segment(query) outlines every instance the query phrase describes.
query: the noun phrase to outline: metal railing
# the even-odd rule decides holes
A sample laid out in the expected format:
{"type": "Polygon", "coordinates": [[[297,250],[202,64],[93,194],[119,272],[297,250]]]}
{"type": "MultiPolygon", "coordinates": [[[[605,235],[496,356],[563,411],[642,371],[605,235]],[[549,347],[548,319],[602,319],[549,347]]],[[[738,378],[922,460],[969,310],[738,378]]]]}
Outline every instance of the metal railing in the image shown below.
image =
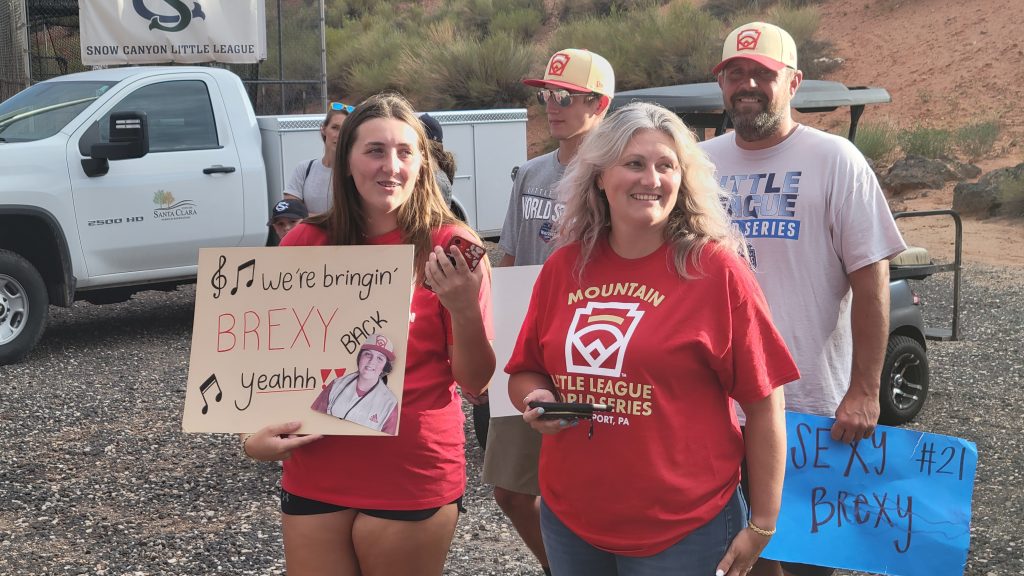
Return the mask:
{"type": "Polygon", "coordinates": [[[936,273],[945,272],[953,272],[953,280],[952,316],[949,328],[926,328],[925,335],[928,339],[944,341],[959,340],[960,287],[962,267],[962,247],[963,227],[960,215],[955,210],[932,210],[928,211],[918,211],[900,212],[893,214],[893,219],[944,216],[952,217],[954,224],[954,259],[952,263],[938,264],[933,263],[921,265],[907,265],[890,268],[890,279],[922,279],[936,273]]]}

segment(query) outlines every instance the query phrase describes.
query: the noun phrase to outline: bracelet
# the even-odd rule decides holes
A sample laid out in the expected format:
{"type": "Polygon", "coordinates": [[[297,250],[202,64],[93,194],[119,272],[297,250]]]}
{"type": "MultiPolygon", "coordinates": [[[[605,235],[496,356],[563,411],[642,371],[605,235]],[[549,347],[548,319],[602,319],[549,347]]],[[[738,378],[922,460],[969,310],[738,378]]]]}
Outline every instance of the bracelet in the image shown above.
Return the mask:
{"type": "Polygon", "coordinates": [[[761,528],[757,526],[752,522],[748,520],[748,526],[752,531],[761,536],[770,538],[772,536],[776,533],[776,529],[766,530],[761,528]]]}
{"type": "Polygon", "coordinates": [[[246,434],[242,436],[241,447],[241,451],[243,456],[248,458],[252,458],[247,452],[246,446],[248,441],[255,434],[246,434]]]}

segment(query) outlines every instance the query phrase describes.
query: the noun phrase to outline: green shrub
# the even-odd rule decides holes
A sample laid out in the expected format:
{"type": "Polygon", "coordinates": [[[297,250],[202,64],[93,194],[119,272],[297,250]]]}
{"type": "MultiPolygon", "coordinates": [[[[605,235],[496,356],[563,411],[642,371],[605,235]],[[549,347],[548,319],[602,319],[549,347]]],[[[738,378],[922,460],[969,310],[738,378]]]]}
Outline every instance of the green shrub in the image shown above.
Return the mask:
{"type": "Polygon", "coordinates": [[[798,48],[798,54],[800,54],[799,47],[814,38],[820,24],[820,11],[814,6],[797,7],[781,4],[769,10],[765,21],[772,23],[786,30],[793,38],[798,48]]]}
{"type": "Polygon", "coordinates": [[[1000,132],[1001,127],[997,120],[989,120],[964,126],[959,129],[956,134],[956,141],[958,149],[967,157],[969,161],[974,161],[984,157],[991,151],[1000,132]]]}
{"type": "Polygon", "coordinates": [[[948,130],[931,128],[917,128],[898,132],[897,140],[903,152],[908,155],[914,155],[929,158],[940,158],[947,155],[951,140],[951,135],[948,130]]]}
{"type": "Polygon", "coordinates": [[[616,73],[616,91],[709,80],[710,71],[720,56],[720,36],[721,24],[706,12],[692,7],[687,0],[675,0],[666,11],[656,6],[624,12],[616,12],[606,17],[589,17],[564,24],[554,34],[550,48],[554,50],[570,47],[591,49],[608,59],[616,73]]]}
{"type": "Polygon", "coordinates": [[[449,23],[431,28],[424,42],[408,45],[403,52],[399,71],[405,93],[422,109],[465,109],[522,106],[527,103],[532,90],[520,82],[530,73],[539,57],[533,45],[522,42],[507,34],[494,35],[482,40],[455,35],[454,26],[449,23]]]}
{"type": "Polygon", "coordinates": [[[524,41],[531,41],[543,24],[543,13],[533,8],[522,7],[498,12],[490,22],[489,27],[490,33],[496,35],[505,34],[524,41]]]}
{"type": "Polygon", "coordinates": [[[891,124],[885,124],[860,124],[855,138],[855,144],[864,156],[876,162],[886,161],[897,145],[896,136],[891,124]]]}
{"type": "Polygon", "coordinates": [[[788,0],[784,3],[791,7],[799,8],[803,7],[810,6],[817,4],[823,4],[827,0],[788,0]]]}
{"type": "Polygon", "coordinates": [[[472,36],[478,37],[487,33],[489,25],[496,12],[495,2],[492,0],[461,0],[465,2],[456,8],[454,1],[451,5],[457,18],[463,36],[468,30],[472,36]]]}
{"type": "MultiPolygon", "coordinates": [[[[734,21],[733,17],[739,14],[757,12],[763,9],[766,5],[770,4],[770,0],[707,0],[704,5],[704,9],[717,19],[724,20],[734,21]]],[[[751,19],[746,19],[734,25],[738,25],[752,21],[751,19]]]]}
{"type": "Polygon", "coordinates": [[[563,0],[559,14],[561,21],[569,21],[597,17],[602,17],[635,10],[642,10],[654,6],[661,6],[669,4],[671,0],[563,0]]]}
{"type": "Polygon", "coordinates": [[[335,96],[343,95],[355,103],[379,91],[400,89],[402,79],[399,73],[399,60],[406,46],[423,43],[423,30],[412,27],[403,29],[405,23],[396,21],[380,13],[356,19],[348,19],[342,28],[327,28],[329,93],[335,96]]]}

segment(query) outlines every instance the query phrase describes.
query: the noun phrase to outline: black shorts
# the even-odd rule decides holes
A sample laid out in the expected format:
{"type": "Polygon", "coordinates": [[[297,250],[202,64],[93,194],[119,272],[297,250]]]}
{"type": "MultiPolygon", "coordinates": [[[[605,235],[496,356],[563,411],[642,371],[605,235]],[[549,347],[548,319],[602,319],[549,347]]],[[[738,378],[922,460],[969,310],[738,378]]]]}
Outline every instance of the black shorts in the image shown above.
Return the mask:
{"type": "MultiPolygon", "coordinates": [[[[350,509],[349,507],[341,506],[305,498],[292,494],[281,488],[280,492],[281,508],[282,513],[290,515],[311,515],[331,513],[350,509]]],[[[382,519],[404,521],[422,521],[430,518],[439,511],[440,507],[419,510],[389,510],[367,509],[354,509],[360,513],[382,519]]],[[[456,505],[460,513],[466,512],[463,506],[463,496],[451,502],[456,505]]]]}
{"type": "MultiPolygon", "coordinates": [[[[832,576],[836,569],[811,565],[788,562],[780,562],[782,568],[785,572],[794,576],[832,576]]],[[[745,457],[741,464],[741,482],[740,486],[749,504],[749,491],[747,483],[747,469],[745,457]]],[[[745,436],[745,427],[741,427],[741,431],[745,436]]]]}

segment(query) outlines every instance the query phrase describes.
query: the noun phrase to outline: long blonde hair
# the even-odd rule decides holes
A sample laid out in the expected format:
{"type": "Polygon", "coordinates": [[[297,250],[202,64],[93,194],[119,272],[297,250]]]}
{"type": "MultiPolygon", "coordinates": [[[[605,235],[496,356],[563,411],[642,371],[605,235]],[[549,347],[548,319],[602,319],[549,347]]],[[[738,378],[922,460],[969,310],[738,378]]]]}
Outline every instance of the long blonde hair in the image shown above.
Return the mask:
{"type": "Polygon", "coordinates": [[[351,174],[349,158],[357,139],[357,131],[366,122],[375,119],[397,119],[412,127],[417,135],[417,144],[422,160],[414,188],[409,198],[398,208],[397,219],[404,243],[415,245],[415,268],[417,276],[421,277],[426,259],[433,247],[431,233],[443,225],[456,225],[462,227],[470,237],[480,240],[475,232],[459,220],[445,203],[434,176],[431,152],[423,127],[410,104],[400,94],[385,93],[372,96],[361,102],[343,123],[338,142],[332,176],[332,205],[327,212],[312,217],[307,221],[324,229],[331,245],[356,245],[366,243],[366,218],[359,193],[351,174]]]}
{"type": "Polygon", "coordinates": [[[602,172],[615,164],[634,135],[641,130],[658,130],[671,138],[682,170],[682,179],[675,206],[671,210],[663,235],[673,250],[675,268],[680,277],[689,278],[688,262],[698,273],[702,272],[699,256],[705,245],[715,242],[715,249],[729,249],[746,257],[746,247],[739,233],[731,223],[725,208],[726,195],[714,178],[714,167],[697,143],[692,131],[674,114],[662,107],[651,103],[635,102],[613,112],[585,137],[558,186],[558,196],[566,202],[566,209],[560,221],[558,240],[559,246],[579,242],[581,250],[575,272],[580,278],[598,243],[610,231],[611,219],[607,198],[595,183],[602,172]]]}

